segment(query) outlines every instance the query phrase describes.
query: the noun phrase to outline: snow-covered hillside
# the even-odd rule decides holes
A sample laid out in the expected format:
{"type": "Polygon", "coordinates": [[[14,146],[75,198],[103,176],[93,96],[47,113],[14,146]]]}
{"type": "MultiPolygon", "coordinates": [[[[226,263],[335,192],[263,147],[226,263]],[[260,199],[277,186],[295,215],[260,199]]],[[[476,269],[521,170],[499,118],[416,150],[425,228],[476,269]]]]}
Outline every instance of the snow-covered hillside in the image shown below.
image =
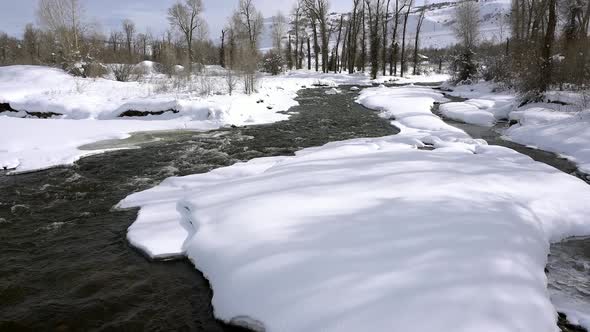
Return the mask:
{"type": "MultiPolygon", "coordinates": [[[[440,48],[452,45],[457,42],[453,29],[454,20],[453,15],[456,7],[460,1],[446,1],[436,0],[426,2],[428,7],[425,20],[421,30],[421,47],[427,47],[440,48]]],[[[479,0],[478,2],[480,9],[480,40],[499,42],[505,40],[510,34],[508,21],[506,17],[510,9],[510,0],[479,0]]],[[[264,25],[265,27],[261,41],[261,49],[267,50],[272,47],[272,40],[270,36],[271,30],[272,18],[267,18],[264,25]]],[[[409,18],[408,23],[408,38],[413,39],[415,35],[418,16],[418,13],[412,13],[409,18]]],[[[340,13],[334,13],[330,15],[331,22],[339,22],[340,13]]],[[[335,43],[336,36],[334,34],[331,39],[331,43],[335,43]]]]}

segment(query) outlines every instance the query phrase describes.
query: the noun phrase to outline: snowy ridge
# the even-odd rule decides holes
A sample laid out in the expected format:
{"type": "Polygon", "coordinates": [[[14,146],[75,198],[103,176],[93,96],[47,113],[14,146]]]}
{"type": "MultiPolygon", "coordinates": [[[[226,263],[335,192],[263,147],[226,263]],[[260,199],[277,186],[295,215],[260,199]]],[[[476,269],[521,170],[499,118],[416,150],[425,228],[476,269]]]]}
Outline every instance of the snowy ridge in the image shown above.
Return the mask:
{"type": "Polygon", "coordinates": [[[484,142],[470,139],[464,132],[446,126],[429,111],[433,102],[443,96],[428,89],[409,86],[402,88],[373,88],[364,90],[358,100],[365,105],[378,109],[402,127],[402,132],[395,136],[337,142],[300,151],[293,157],[262,158],[192,176],[169,178],[156,188],[128,196],[119,207],[141,207],[139,217],[129,230],[128,239],[153,256],[185,254],[212,283],[214,314],[222,320],[260,322],[266,331],[547,331],[557,331],[555,310],[548,297],[544,270],[550,243],[571,235],[589,234],[590,190],[582,181],[507,148],[488,146],[484,142]],[[434,151],[417,150],[426,143],[435,143],[434,151]],[[194,229],[186,230],[186,218],[191,220],[194,229]]]}

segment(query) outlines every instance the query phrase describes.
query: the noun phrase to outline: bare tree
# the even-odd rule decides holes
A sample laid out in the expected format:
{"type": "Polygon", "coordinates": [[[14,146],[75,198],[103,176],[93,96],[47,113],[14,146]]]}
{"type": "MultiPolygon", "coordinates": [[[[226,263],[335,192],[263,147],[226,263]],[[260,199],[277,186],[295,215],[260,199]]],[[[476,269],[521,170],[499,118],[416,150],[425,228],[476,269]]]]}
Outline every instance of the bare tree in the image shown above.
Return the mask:
{"type": "Polygon", "coordinates": [[[133,43],[134,37],[136,30],[135,23],[129,19],[125,19],[122,23],[123,33],[124,31],[127,49],[129,58],[129,62],[131,59],[133,52],[133,43]]]}
{"type": "Polygon", "coordinates": [[[383,3],[381,0],[365,0],[368,12],[369,21],[370,41],[371,70],[371,77],[376,80],[379,69],[379,48],[381,44],[380,36],[381,26],[380,19],[381,19],[383,3]]]}
{"type": "Polygon", "coordinates": [[[479,4],[474,2],[463,2],[456,7],[455,12],[455,25],[454,27],[455,33],[460,42],[462,49],[461,54],[455,59],[454,64],[455,82],[468,81],[478,72],[474,60],[474,50],[479,33],[479,4]]]}
{"type": "Polygon", "coordinates": [[[556,10],[556,0],[547,0],[548,9],[549,11],[548,16],[547,27],[542,48],[541,55],[542,55],[540,68],[541,70],[541,79],[539,82],[539,93],[545,93],[548,87],[551,82],[552,72],[552,61],[551,52],[555,38],[555,32],[557,23],[556,10]]]}
{"type": "Polygon", "coordinates": [[[349,74],[354,73],[354,69],[358,48],[358,33],[361,21],[363,20],[359,19],[360,12],[359,14],[360,7],[359,9],[360,0],[353,0],[353,7],[349,24],[349,28],[350,32],[348,38],[348,70],[349,74]]]}
{"type": "Polygon", "coordinates": [[[362,32],[361,43],[361,53],[360,60],[358,66],[358,70],[364,72],[365,72],[366,60],[366,56],[367,52],[366,47],[366,19],[367,13],[366,8],[366,4],[367,3],[363,2],[362,10],[361,25],[362,32]]]}
{"type": "Polygon", "coordinates": [[[225,39],[227,31],[227,29],[223,29],[222,28],[220,41],[221,41],[219,52],[219,65],[224,68],[226,67],[225,62],[225,39]]]}
{"type": "Polygon", "coordinates": [[[61,38],[61,42],[65,47],[72,48],[70,51],[78,51],[80,47],[80,38],[82,31],[81,16],[82,18],[82,8],[79,0],[39,0],[38,6],[37,15],[41,24],[61,38]]]}
{"type": "Polygon", "coordinates": [[[149,33],[141,33],[137,35],[137,42],[136,44],[139,49],[140,52],[143,59],[143,60],[147,60],[148,58],[148,47],[151,37],[149,33]]]}
{"type": "Polygon", "coordinates": [[[258,40],[262,32],[263,28],[263,18],[262,13],[257,10],[252,0],[240,0],[238,9],[237,14],[237,27],[241,32],[246,34],[251,48],[253,49],[257,49],[259,40],[258,40]]]}
{"type": "Polygon", "coordinates": [[[273,43],[273,47],[277,50],[278,54],[282,54],[282,40],[287,32],[287,25],[285,16],[280,11],[272,18],[271,33],[273,43]]]}
{"type": "MultiPolygon", "coordinates": [[[[322,71],[326,73],[328,70],[329,39],[328,18],[329,4],[328,0],[303,0],[303,2],[312,19],[317,25],[319,27],[319,31],[322,44],[321,53],[322,51],[322,71]]],[[[315,40],[317,46],[317,37],[313,39],[315,40]]]]}
{"type": "Polygon", "coordinates": [[[339,70],[339,57],[338,53],[340,45],[342,35],[342,31],[344,23],[344,15],[340,15],[340,18],[338,26],[338,33],[335,47],[333,52],[332,55],[333,61],[332,59],[334,73],[335,72],[336,74],[339,70]]]}
{"type": "Polygon", "coordinates": [[[457,37],[461,42],[462,46],[468,49],[473,49],[479,36],[479,4],[475,2],[467,1],[457,5],[455,12],[455,18],[454,31],[457,37]]]}
{"type": "Polygon", "coordinates": [[[202,0],[184,0],[184,2],[179,1],[168,10],[168,19],[171,26],[179,29],[184,36],[188,52],[188,68],[189,76],[192,72],[193,54],[193,40],[196,30],[204,27],[204,22],[199,15],[202,13],[203,9],[202,0]]]}
{"type": "Polygon", "coordinates": [[[114,56],[119,50],[119,46],[121,45],[123,38],[123,34],[122,36],[121,32],[115,30],[111,32],[109,39],[109,44],[110,44],[112,48],[113,54],[114,56]]]}
{"type": "Polygon", "coordinates": [[[417,75],[418,73],[419,59],[418,60],[419,41],[419,37],[421,29],[425,16],[426,8],[427,8],[426,4],[420,8],[417,22],[415,40],[414,46],[413,63],[414,61],[413,75],[417,75]]]}
{"type": "Polygon", "coordinates": [[[25,31],[23,37],[23,43],[27,54],[29,58],[28,61],[29,63],[33,64],[38,62],[40,49],[39,44],[39,36],[40,32],[31,24],[26,24],[25,31]]]}
{"type": "Polygon", "coordinates": [[[395,0],[395,4],[394,17],[392,38],[391,45],[390,65],[389,72],[390,75],[397,75],[397,67],[399,48],[398,36],[397,36],[399,24],[399,20],[400,16],[407,4],[405,0],[395,0]],[[400,1],[404,2],[400,5],[400,1]]]}
{"type": "Polygon", "coordinates": [[[407,28],[407,24],[410,13],[412,6],[413,1],[411,0],[410,0],[407,6],[407,9],[404,15],[404,22],[402,36],[401,56],[400,67],[401,65],[400,72],[400,76],[404,77],[405,66],[406,68],[405,49],[406,34],[407,28]]]}
{"type": "Polygon", "coordinates": [[[240,54],[235,58],[239,60],[237,65],[243,73],[244,77],[244,87],[245,93],[250,94],[256,92],[256,77],[258,60],[260,57],[258,50],[258,41],[263,29],[263,17],[261,12],[256,9],[252,0],[240,0],[237,10],[232,17],[232,28],[235,33],[236,39],[236,53],[240,54]]]}
{"type": "Polygon", "coordinates": [[[292,10],[291,15],[292,18],[291,23],[291,34],[295,34],[295,38],[294,42],[295,44],[294,55],[295,65],[296,69],[301,69],[302,65],[301,57],[301,53],[298,49],[300,43],[303,39],[303,36],[305,32],[302,18],[303,16],[303,11],[301,3],[301,0],[298,0],[295,4],[292,10]]]}
{"type": "Polygon", "coordinates": [[[387,31],[388,33],[389,12],[390,6],[390,0],[387,0],[384,10],[385,10],[383,19],[382,20],[382,50],[381,48],[382,54],[381,58],[382,62],[382,75],[384,76],[386,75],[387,49],[387,45],[388,37],[387,31]]]}

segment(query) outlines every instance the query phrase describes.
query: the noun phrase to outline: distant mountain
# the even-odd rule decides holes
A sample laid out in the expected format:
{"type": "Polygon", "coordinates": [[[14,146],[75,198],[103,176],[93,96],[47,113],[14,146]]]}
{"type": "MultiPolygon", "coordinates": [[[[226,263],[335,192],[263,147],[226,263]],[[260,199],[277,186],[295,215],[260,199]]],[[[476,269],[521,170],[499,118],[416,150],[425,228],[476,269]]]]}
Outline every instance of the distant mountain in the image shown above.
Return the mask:
{"type": "MultiPolygon", "coordinates": [[[[453,30],[454,21],[453,17],[456,6],[463,1],[444,1],[436,0],[427,2],[428,9],[422,26],[421,35],[420,47],[428,47],[443,48],[457,43],[453,30]]],[[[480,7],[480,21],[481,25],[480,34],[482,40],[488,40],[498,42],[505,40],[510,34],[507,16],[510,10],[510,0],[479,0],[478,3],[480,7]]],[[[264,31],[261,37],[260,47],[263,51],[272,48],[271,28],[272,24],[272,17],[264,19],[264,31]]],[[[413,42],[415,34],[418,16],[418,13],[411,13],[408,22],[408,29],[407,38],[413,42]]],[[[340,21],[340,13],[331,13],[330,20],[336,24],[340,21]]],[[[336,36],[332,35],[331,41],[335,43],[336,36]]]]}

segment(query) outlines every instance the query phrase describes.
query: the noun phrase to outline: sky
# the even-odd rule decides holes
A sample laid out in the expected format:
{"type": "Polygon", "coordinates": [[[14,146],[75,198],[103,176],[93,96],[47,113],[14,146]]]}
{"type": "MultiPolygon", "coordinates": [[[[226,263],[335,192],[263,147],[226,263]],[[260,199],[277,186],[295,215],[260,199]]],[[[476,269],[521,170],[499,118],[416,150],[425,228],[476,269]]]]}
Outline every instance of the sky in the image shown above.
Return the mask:
{"type": "MultiPolygon", "coordinates": [[[[85,14],[87,21],[99,23],[102,31],[107,34],[113,29],[120,29],[120,22],[126,18],[132,19],[136,24],[139,32],[149,32],[155,35],[161,35],[168,27],[166,16],[167,9],[178,0],[81,0],[85,8],[85,14]]],[[[36,23],[35,13],[38,0],[0,0],[0,30],[14,36],[20,37],[27,23],[36,23]]],[[[209,26],[209,38],[217,40],[221,30],[234,8],[236,8],[239,0],[203,0],[205,9],[203,15],[209,26]]],[[[255,5],[267,17],[273,16],[280,10],[286,13],[290,10],[295,0],[254,0],[255,5]]],[[[352,0],[331,0],[331,11],[343,11],[349,8],[352,0]]]]}

